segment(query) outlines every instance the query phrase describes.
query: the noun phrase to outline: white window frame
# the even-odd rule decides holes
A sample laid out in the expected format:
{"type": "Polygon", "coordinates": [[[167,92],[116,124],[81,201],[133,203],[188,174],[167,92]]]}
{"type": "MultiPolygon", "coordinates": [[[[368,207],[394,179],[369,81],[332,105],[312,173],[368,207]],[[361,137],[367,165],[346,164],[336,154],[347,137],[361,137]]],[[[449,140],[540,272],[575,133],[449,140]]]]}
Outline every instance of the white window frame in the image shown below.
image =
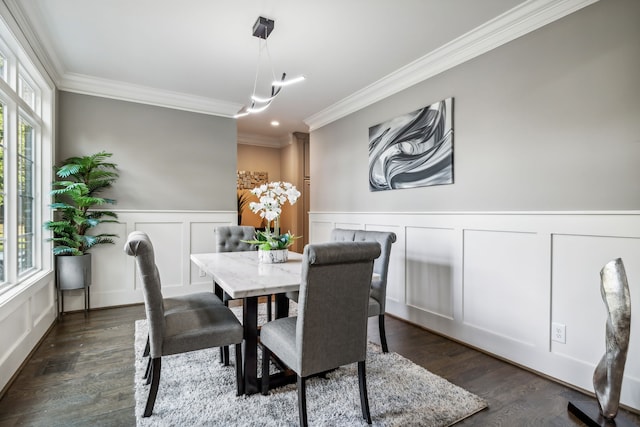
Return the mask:
{"type": "Polygon", "coordinates": [[[52,271],[51,243],[46,240],[50,233],[43,230],[42,224],[51,218],[50,195],[54,146],[54,120],[55,86],[42,66],[29,51],[25,50],[17,38],[4,20],[0,19],[0,51],[5,59],[5,79],[0,79],[0,101],[5,105],[5,166],[4,170],[5,180],[5,222],[4,237],[5,241],[4,282],[0,276],[0,304],[22,289],[52,271]],[[17,148],[20,116],[33,127],[33,139],[34,145],[33,158],[34,164],[32,189],[34,198],[33,215],[33,267],[21,273],[18,272],[18,249],[17,226],[18,222],[17,187],[17,148]],[[20,78],[34,91],[33,104],[21,98],[20,78]]]}
{"type": "Polygon", "coordinates": [[[5,60],[5,68],[4,66],[2,72],[0,72],[0,80],[6,81],[6,56],[4,52],[4,49],[0,49],[0,57],[4,58],[5,60]]]}

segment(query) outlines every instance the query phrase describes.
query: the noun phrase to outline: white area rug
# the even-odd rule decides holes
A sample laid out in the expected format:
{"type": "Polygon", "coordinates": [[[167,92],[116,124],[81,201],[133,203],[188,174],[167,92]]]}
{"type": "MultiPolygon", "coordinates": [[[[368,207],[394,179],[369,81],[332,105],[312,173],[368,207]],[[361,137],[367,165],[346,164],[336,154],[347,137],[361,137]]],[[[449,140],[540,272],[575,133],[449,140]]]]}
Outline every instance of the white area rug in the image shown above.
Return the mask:
{"type": "MultiPolygon", "coordinates": [[[[161,381],[153,413],[149,418],[142,418],[149,386],[144,385],[143,377],[146,361],[142,356],[147,334],[146,321],[140,320],[135,323],[135,349],[136,359],[135,382],[136,416],[138,426],[298,426],[297,393],[295,383],[272,391],[270,395],[236,396],[235,366],[224,367],[219,362],[219,352],[217,348],[164,357],[162,361],[161,381]]],[[[379,346],[369,343],[367,359],[367,383],[371,416],[374,426],[449,426],[487,407],[487,403],[477,396],[418,366],[396,353],[382,353],[379,346]]],[[[361,415],[356,363],[341,368],[328,375],[328,379],[315,378],[307,381],[307,402],[308,418],[310,426],[367,426],[361,415]]],[[[232,347],[230,361],[234,361],[232,347]]]]}

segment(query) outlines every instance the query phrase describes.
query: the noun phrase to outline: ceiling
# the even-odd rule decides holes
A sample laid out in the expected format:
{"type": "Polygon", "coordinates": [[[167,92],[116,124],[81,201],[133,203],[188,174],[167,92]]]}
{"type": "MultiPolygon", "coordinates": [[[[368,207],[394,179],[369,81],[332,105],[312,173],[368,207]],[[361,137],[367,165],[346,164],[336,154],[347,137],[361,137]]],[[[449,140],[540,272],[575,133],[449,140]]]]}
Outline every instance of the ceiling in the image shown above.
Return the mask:
{"type": "MultiPolygon", "coordinates": [[[[239,136],[268,140],[285,140],[292,131],[307,132],[330,119],[332,109],[342,106],[343,111],[364,106],[375,88],[388,80],[387,87],[402,89],[413,82],[397,72],[413,65],[414,69],[432,68],[431,75],[443,70],[432,66],[440,53],[471,34],[482,34],[490,24],[532,3],[551,4],[549,0],[426,0],[250,0],[245,1],[221,0],[120,0],[98,1],[76,0],[4,0],[22,24],[29,26],[28,37],[60,89],[148,103],[230,117],[248,102],[253,87],[258,59],[258,39],[252,36],[252,27],[259,15],[275,20],[275,29],[267,40],[275,74],[305,75],[307,81],[285,88],[266,111],[237,119],[239,136]],[[270,126],[271,120],[279,120],[280,127],[270,126]],[[344,107],[355,98],[356,106],[344,107]]],[[[271,87],[267,81],[256,92],[266,95],[271,87]]],[[[458,45],[458,63],[465,60],[458,45]]],[[[268,69],[268,63],[262,62],[261,70],[268,69]]],[[[383,90],[377,96],[386,96],[383,90]]]]}

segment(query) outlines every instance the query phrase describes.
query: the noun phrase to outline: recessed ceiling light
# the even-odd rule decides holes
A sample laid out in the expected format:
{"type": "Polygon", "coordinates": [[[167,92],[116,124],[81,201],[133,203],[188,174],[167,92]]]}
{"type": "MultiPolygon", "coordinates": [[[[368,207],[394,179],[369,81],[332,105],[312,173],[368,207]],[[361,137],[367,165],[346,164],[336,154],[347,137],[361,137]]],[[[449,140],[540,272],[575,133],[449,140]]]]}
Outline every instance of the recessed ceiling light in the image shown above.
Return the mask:
{"type": "Polygon", "coordinates": [[[275,127],[279,126],[281,124],[278,121],[274,120],[272,122],[271,120],[271,125],[275,127]]]}

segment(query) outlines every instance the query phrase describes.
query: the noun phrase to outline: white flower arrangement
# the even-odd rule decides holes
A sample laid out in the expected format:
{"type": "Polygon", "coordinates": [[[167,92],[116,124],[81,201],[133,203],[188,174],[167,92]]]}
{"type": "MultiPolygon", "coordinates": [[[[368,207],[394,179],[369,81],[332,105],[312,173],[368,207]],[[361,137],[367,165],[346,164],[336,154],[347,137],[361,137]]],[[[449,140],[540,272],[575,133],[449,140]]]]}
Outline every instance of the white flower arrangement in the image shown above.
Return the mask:
{"type": "Polygon", "coordinates": [[[287,232],[280,236],[279,229],[279,221],[282,210],[282,206],[288,201],[290,205],[294,205],[301,194],[294,185],[288,182],[283,182],[278,181],[260,185],[250,192],[259,198],[259,202],[250,202],[249,207],[252,212],[259,214],[261,218],[266,219],[267,223],[265,232],[257,232],[255,240],[248,242],[258,244],[261,249],[266,250],[287,248],[293,244],[295,239],[299,237],[287,232]],[[270,225],[272,221],[274,225],[272,234],[270,225]]]}
{"type": "Polygon", "coordinates": [[[282,212],[281,206],[288,201],[293,206],[301,194],[294,185],[288,182],[281,182],[277,181],[261,185],[251,190],[251,193],[259,198],[259,202],[251,202],[249,206],[254,213],[259,213],[261,217],[266,219],[268,223],[278,219],[282,212]]]}

